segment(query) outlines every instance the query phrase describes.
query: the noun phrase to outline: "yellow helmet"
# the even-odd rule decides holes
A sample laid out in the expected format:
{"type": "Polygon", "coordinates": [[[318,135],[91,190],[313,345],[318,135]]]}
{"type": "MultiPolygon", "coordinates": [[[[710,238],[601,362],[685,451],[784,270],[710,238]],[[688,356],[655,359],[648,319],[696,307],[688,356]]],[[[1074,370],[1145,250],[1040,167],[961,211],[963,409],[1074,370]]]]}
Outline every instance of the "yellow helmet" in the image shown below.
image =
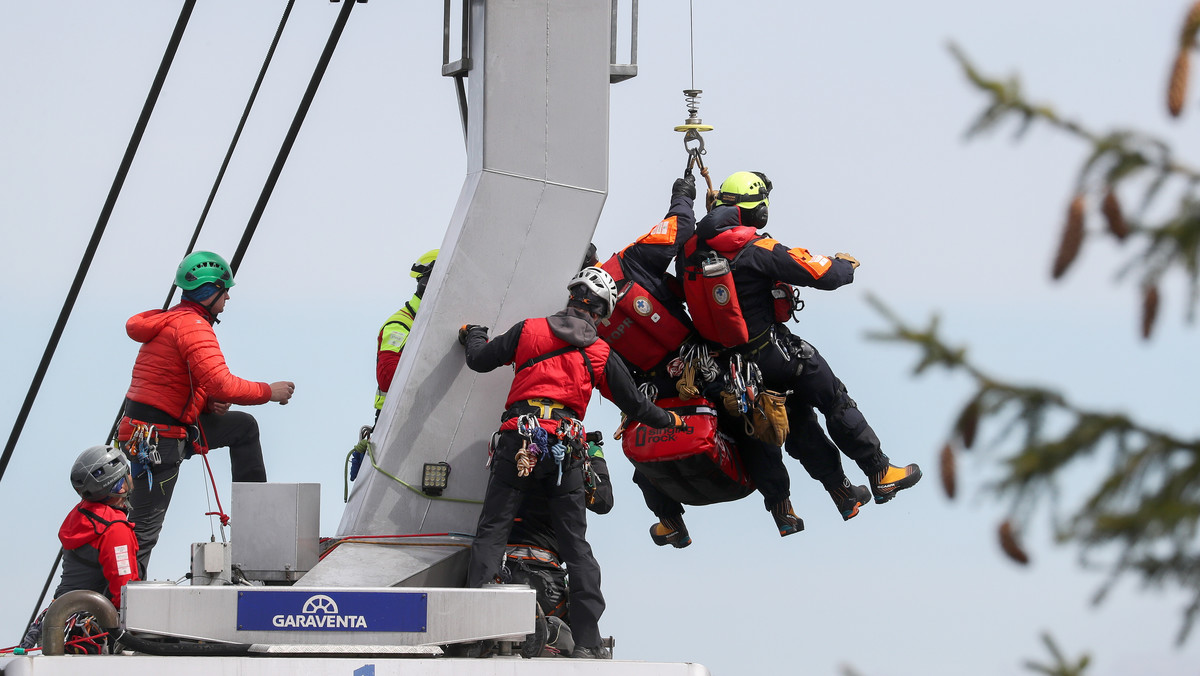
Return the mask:
{"type": "Polygon", "coordinates": [[[747,209],[752,209],[761,204],[766,205],[770,203],[768,198],[771,188],[771,183],[762,172],[739,171],[731,175],[722,183],[717,196],[717,201],[723,204],[734,205],[747,209]]]}
{"type": "Polygon", "coordinates": [[[418,279],[428,276],[432,272],[433,266],[439,253],[439,249],[434,249],[427,252],[417,259],[411,268],[410,277],[418,279]]]}

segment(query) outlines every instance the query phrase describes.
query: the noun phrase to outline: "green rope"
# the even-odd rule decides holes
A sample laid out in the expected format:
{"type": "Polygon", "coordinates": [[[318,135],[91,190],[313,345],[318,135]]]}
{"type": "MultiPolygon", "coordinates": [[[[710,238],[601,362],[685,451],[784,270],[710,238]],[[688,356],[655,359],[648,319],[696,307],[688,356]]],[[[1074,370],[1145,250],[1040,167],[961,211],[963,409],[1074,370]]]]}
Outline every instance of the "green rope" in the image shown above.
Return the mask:
{"type": "Polygon", "coordinates": [[[424,493],[421,489],[410,484],[383,469],[377,464],[374,453],[374,444],[367,439],[362,439],[355,445],[347,455],[344,468],[344,502],[348,502],[349,484],[349,466],[352,455],[356,452],[365,452],[370,459],[372,467],[381,473],[417,494],[428,499],[482,505],[482,501],[478,500],[455,498],[440,496],[431,496],[424,493]]]}

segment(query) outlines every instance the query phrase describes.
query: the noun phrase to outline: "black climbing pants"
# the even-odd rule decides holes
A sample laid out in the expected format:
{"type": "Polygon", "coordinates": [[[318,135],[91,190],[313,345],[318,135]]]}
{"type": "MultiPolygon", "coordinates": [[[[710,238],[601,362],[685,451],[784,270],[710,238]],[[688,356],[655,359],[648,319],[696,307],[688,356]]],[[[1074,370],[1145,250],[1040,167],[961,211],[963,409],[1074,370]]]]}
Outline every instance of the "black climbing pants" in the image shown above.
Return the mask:
{"type": "MultiPolygon", "coordinates": [[[[161,461],[134,478],[134,489],[128,500],[131,506],[129,520],[133,522],[139,548],[138,556],[139,578],[146,579],[149,557],[158,540],[178,477],[182,461],[189,456],[190,442],[180,439],[159,439],[158,450],[161,461]]],[[[198,420],[210,448],[228,447],[230,451],[232,482],[265,482],[267,478],[259,436],[258,424],[251,414],[241,411],[230,410],[223,415],[202,414],[198,420]]]]}

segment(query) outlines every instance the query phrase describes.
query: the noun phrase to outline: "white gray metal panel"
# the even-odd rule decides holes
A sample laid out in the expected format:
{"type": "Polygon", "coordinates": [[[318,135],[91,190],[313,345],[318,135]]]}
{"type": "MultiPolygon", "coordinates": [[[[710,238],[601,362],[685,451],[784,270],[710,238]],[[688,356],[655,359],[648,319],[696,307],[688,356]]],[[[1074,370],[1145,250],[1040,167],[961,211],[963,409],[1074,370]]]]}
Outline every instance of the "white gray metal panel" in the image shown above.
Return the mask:
{"type": "MultiPolygon", "coordinates": [[[[512,372],[506,368],[483,376],[467,370],[456,336],[463,323],[486,324],[498,333],[524,317],[546,315],[564,307],[566,282],[577,270],[602,209],[607,190],[609,5],[595,0],[510,2],[473,0],[472,15],[468,172],[417,320],[396,373],[374,436],[380,467],[418,489],[423,463],[447,461],[453,468],[445,498],[481,500],[486,480],[486,443],[498,423],[512,372]]],[[[351,496],[337,534],[474,533],[479,504],[430,499],[365,466],[351,496]]],[[[355,570],[344,570],[346,584],[358,584],[355,570]]]]}
{"type": "Polygon", "coordinates": [[[320,520],[320,483],[254,483],[234,482],[232,486],[231,509],[231,534],[232,564],[242,569],[250,580],[293,580],[316,564],[318,559],[320,520]]]}

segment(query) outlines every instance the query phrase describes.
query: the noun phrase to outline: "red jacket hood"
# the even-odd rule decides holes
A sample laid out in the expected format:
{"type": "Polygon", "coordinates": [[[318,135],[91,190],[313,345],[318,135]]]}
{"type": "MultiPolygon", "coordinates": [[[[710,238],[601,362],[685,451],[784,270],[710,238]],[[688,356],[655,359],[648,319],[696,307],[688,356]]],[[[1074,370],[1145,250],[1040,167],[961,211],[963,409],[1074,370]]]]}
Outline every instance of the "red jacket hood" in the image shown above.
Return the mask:
{"type": "Polygon", "coordinates": [[[106,504],[83,500],[69,512],[62,524],[59,531],[59,539],[64,549],[73,550],[85,545],[92,544],[113,524],[123,522],[131,526],[127,520],[125,512],[106,504]],[[81,508],[94,514],[103,521],[94,520],[80,512],[81,508]]]}
{"type": "Polygon", "coordinates": [[[188,301],[183,301],[166,311],[157,309],[147,311],[134,315],[127,320],[126,329],[128,336],[139,343],[147,343],[153,340],[171,319],[171,313],[179,310],[192,312],[210,321],[208,312],[201,305],[188,301]]]}

